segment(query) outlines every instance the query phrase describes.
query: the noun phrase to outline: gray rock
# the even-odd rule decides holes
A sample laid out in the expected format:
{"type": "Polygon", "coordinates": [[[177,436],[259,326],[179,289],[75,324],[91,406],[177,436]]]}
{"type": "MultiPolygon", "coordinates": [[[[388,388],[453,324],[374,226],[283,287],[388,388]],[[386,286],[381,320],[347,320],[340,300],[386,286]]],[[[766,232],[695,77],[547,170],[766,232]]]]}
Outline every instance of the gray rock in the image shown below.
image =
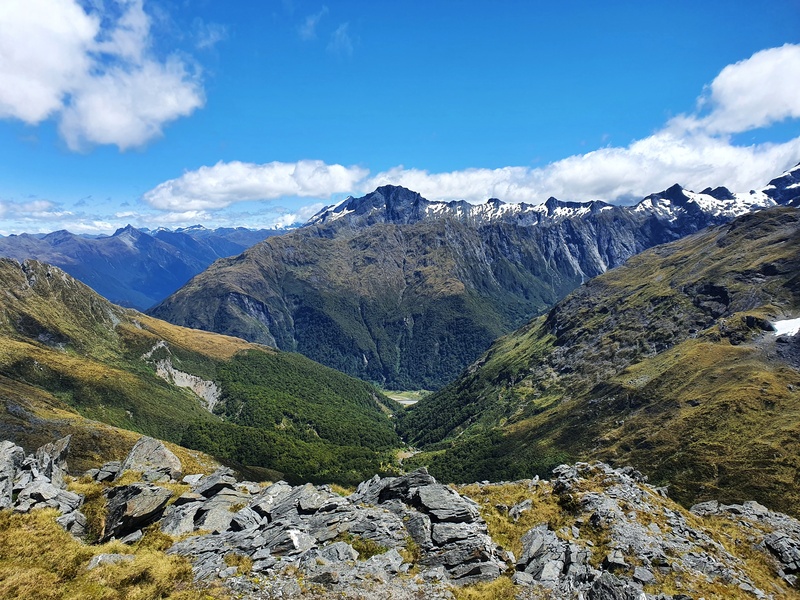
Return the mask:
{"type": "Polygon", "coordinates": [[[212,474],[202,479],[193,491],[208,498],[217,494],[222,490],[227,489],[233,490],[236,482],[231,469],[227,468],[220,468],[212,474]]]}
{"type": "Polygon", "coordinates": [[[717,500],[708,501],[695,504],[690,508],[690,512],[696,515],[701,516],[706,516],[718,514],[720,510],[720,504],[717,500]]]}
{"type": "Polygon", "coordinates": [[[342,562],[355,561],[358,559],[359,553],[350,545],[345,542],[337,542],[320,549],[319,554],[320,557],[330,562],[342,562]]]}
{"type": "Polygon", "coordinates": [[[432,547],[433,543],[431,535],[432,526],[430,518],[426,514],[415,511],[409,511],[404,517],[405,526],[411,537],[418,546],[423,549],[428,549],[432,547]]]}
{"type": "Polygon", "coordinates": [[[175,454],[168,450],[162,442],[150,437],[144,436],[138,440],[128,455],[122,463],[117,477],[127,471],[134,471],[146,474],[149,479],[156,480],[160,477],[176,480],[182,478],[182,469],[180,461],[175,454]]]}
{"type": "Polygon", "coordinates": [[[35,457],[39,467],[39,473],[50,481],[56,488],[64,488],[64,477],[67,473],[67,466],[66,459],[71,438],[70,434],[55,442],[46,444],[36,451],[35,457]]]}
{"type": "Polygon", "coordinates": [[[122,562],[131,562],[135,560],[134,555],[124,554],[117,554],[103,553],[95,556],[91,559],[86,568],[86,570],[92,570],[100,566],[112,564],[116,564],[122,562]]]}
{"type": "Polygon", "coordinates": [[[135,483],[130,485],[109,488],[106,492],[108,503],[106,525],[100,541],[106,541],[115,537],[122,537],[153,522],[161,516],[165,506],[171,495],[170,490],[146,483],[135,483]]]}
{"type": "Polygon", "coordinates": [[[45,479],[39,479],[32,482],[19,493],[14,510],[21,512],[28,512],[35,508],[56,508],[64,514],[76,511],[82,504],[84,496],[58,488],[45,479]]]}
{"type": "Polygon", "coordinates": [[[12,499],[14,488],[14,481],[16,477],[17,470],[21,467],[25,457],[24,450],[18,446],[9,441],[2,441],[0,444],[0,509],[9,508],[12,504],[12,499]]]}
{"type": "Polygon", "coordinates": [[[441,484],[432,484],[417,488],[415,493],[412,497],[412,502],[430,515],[432,520],[450,522],[473,522],[478,518],[479,513],[476,507],[453,490],[441,484]]]}
{"type": "Polygon", "coordinates": [[[85,515],[79,511],[76,510],[62,515],[57,518],[56,522],[64,528],[68,532],[75,537],[81,539],[87,534],[87,521],[85,515]]]}
{"type": "Polygon", "coordinates": [[[103,464],[95,476],[94,479],[99,482],[105,482],[112,481],[116,478],[120,471],[121,465],[121,461],[110,461],[103,464]]]}
{"type": "Polygon", "coordinates": [[[392,549],[385,553],[374,555],[364,562],[360,570],[363,572],[372,573],[380,572],[394,574],[398,573],[403,560],[402,556],[398,553],[396,549],[392,549]]]}
{"type": "Polygon", "coordinates": [[[120,541],[127,545],[131,545],[136,543],[140,541],[144,536],[143,531],[140,529],[124,537],[120,541]]]}
{"type": "Polygon", "coordinates": [[[443,546],[456,541],[469,539],[474,537],[481,533],[485,533],[485,528],[476,523],[452,523],[443,522],[441,523],[433,523],[431,537],[434,543],[439,546],[443,546]]]}
{"type": "Polygon", "coordinates": [[[203,477],[203,474],[190,474],[184,476],[181,481],[191,486],[196,486],[203,477]]]}
{"type": "Polygon", "coordinates": [[[639,600],[641,593],[638,589],[634,588],[628,584],[611,574],[606,572],[601,575],[592,585],[586,593],[587,600],[639,600]]]}
{"type": "Polygon", "coordinates": [[[179,505],[176,503],[168,507],[165,511],[163,517],[160,522],[160,527],[163,533],[173,536],[178,536],[190,533],[195,530],[194,518],[202,504],[198,502],[179,505]]]}
{"type": "Polygon", "coordinates": [[[287,483],[283,481],[279,481],[269,486],[251,500],[250,507],[263,517],[270,517],[272,512],[272,507],[279,503],[292,492],[292,487],[287,483]]]}
{"type": "Polygon", "coordinates": [[[264,519],[259,514],[249,507],[245,507],[234,514],[230,524],[230,529],[233,531],[238,531],[256,528],[261,525],[261,524],[264,519]]]}
{"type": "Polygon", "coordinates": [[[195,516],[195,528],[216,532],[224,532],[229,529],[237,511],[246,506],[250,497],[229,487],[221,490],[203,503],[198,510],[195,516]]]}
{"type": "Polygon", "coordinates": [[[508,510],[509,517],[511,517],[515,522],[518,521],[523,512],[531,509],[532,505],[532,499],[527,499],[512,507],[512,508],[508,510]]]}
{"type": "Polygon", "coordinates": [[[800,572],[800,539],[794,539],[782,531],[777,531],[769,534],[765,537],[764,542],[769,551],[781,562],[782,570],[787,574],[794,574],[800,572]]]}
{"type": "Polygon", "coordinates": [[[651,584],[655,582],[655,578],[653,574],[649,569],[639,566],[634,568],[633,579],[643,585],[651,584]]]}
{"type": "Polygon", "coordinates": [[[529,586],[533,585],[535,581],[532,575],[523,571],[516,571],[512,576],[512,582],[517,585],[529,586]]]}

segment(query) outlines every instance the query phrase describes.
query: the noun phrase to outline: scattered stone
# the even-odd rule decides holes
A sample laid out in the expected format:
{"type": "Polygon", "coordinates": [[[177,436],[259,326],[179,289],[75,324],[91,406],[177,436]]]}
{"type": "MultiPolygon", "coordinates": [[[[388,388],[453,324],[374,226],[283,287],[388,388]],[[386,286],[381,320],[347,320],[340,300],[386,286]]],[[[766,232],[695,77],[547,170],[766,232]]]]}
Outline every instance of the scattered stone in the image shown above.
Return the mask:
{"type": "Polygon", "coordinates": [[[122,562],[131,562],[136,559],[133,555],[123,554],[113,554],[106,553],[102,554],[98,554],[92,558],[86,568],[88,570],[92,570],[100,566],[119,563],[122,562]]]}
{"type": "Polygon", "coordinates": [[[109,482],[114,480],[120,472],[121,465],[121,461],[110,461],[103,464],[98,471],[94,478],[97,482],[109,482]]]}

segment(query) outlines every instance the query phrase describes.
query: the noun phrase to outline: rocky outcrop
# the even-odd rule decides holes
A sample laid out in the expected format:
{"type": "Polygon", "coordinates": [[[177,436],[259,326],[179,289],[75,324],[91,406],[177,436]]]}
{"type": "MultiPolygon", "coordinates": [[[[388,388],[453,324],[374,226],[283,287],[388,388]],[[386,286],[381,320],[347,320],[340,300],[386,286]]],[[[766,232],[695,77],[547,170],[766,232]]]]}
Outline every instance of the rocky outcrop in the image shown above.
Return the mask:
{"type": "Polygon", "coordinates": [[[58,510],[62,513],[57,522],[75,536],[82,537],[86,532],[86,517],[79,511],[84,501],[82,496],[64,489],[65,485],[64,476],[67,472],[66,457],[69,449],[70,435],[56,441],[43,445],[33,454],[26,457],[23,449],[9,441],[0,441],[0,508],[10,508],[18,512],[26,513],[34,509],[53,508],[58,510]]]}
{"type": "Polygon", "coordinates": [[[155,482],[181,479],[182,469],[180,461],[176,455],[169,450],[161,441],[146,436],[139,439],[121,465],[116,477],[119,477],[127,471],[134,471],[142,473],[142,478],[146,481],[155,482]]]}
{"type": "Polygon", "coordinates": [[[191,557],[198,578],[216,577],[225,570],[222,560],[227,553],[233,552],[249,557],[257,573],[278,574],[290,569],[299,569],[312,581],[340,584],[368,578],[383,579],[409,570],[412,564],[403,557],[417,553],[414,559],[429,579],[445,579],[460,584],[496,578],[507,566],[500,556],[499,548],[488,535],[486,523],[480,518],[476,504],[435,480],[422,468],[405,476],[393,478],[374,478],[361,484],[355,493],[348,497],[338,496],[326,486],[292,486],[280,481],[251,496],[242,486],[218,485],[225,476],[217,473],[199,481],[191,495],[184,495],[168,510],[162,522],[162,530],[173,535],[200,530],[213,531],[177,543],[169,552],[191,557]],[[360,556],[367,551],[373,556],[360,556]]]}
{"type": "MultiPolygon", "coordinates": [[[[325,485],[291,485],[282,481],[267,485],[237,481],[227,468],[208,475],[186,475],[182,494],[148,482],[118,485],[106,480],[107,515],[101,539],[133,544],[142,539],[144,527],[153,526],[178,539],[166,552],[190,559],[197,582],[222,581],[241,597],[388,598],[452,598],[451,586],[491,581],[504,574],[515,584],[515,597],[598,600],[685,600],[698,597],[765,598],[791,597],[797,588],[800,569],[800,522],[752,501],[730,506],[715,501],[700,503],[687,512],[666,497],[665,489],[653,487],[633,468],[616,469],[602,463],[579,463],[555,468],[552,479],[495,484],[485,483],[457,490],[439,483],[423,468],[399,477],[372,477],[345,498],[325,485]],[[505,534],[519,527],[521,551],[518,558],[492,540],[484,517],[487,510],[505,520],[505,534]],[[496,487],[515,489],[516,504],[511,507],[490,500],[496,487]],[[467,491],[483,503],[479,504],[465,495],[467,491]]],[[[0,442],[0,481],[12,481],[11,509],[24,512],[45,506],[62,511],[57,522],[78,537],[84,534],[87,523],[80,510],[83,498],[56,485],[45,473],[47,464],[64,470],[69,440],[61,440],[28,456],[12,443],[0,442]]],[[[131,559],[131,555],[99,554],[88,568],[131,559]]],[[[106,468],[88,474],[106,478],[106,468]]]]}

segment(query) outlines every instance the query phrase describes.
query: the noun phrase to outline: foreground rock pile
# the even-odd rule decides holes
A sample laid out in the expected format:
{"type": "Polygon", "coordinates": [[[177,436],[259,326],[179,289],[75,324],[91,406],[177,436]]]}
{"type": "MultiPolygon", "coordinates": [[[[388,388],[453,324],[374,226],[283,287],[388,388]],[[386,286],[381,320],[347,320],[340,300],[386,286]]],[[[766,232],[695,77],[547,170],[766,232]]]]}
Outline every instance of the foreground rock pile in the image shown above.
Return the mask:
{"type": "MultiPolygon", "coordinates": [[[[558,466],[551,481],[537,480],[471,486],[483,505],[434,480],[424,469],[399,477],[372,477],[346,498],[326,486],[238,482],[228,468],[206,475],[182,475],[180,461],[156,439],[142,438],[124,461],[110,462],[84,475],[105,485],[106,519],[99,540],[119,539],[133,545],[154,528],[176,540],[166,552],[190,559],[198,583],[222,582],[245,598],[308,597],[365,598],[452,598],[451,587],[510,576],[517,598],[555,598],[593,600],[682,600],[719,597],[754,598],[796,597],[800,567],[800,522],[750,501],[739,506],[707,502],[682,510],[632,468],[615,469],[600,463],[558,466]],[[491,515],[515,531],[521,550],[518,557],[494,542],[482,515],[491,515]],[[493,490],[521,490],[525,499],[513,505],[485,505],[493,490]]],[[[87,521],[80,510],[84,497],[64,489],[69,438],[64,438],[28,456],[11,442],[0,442],[0,507],[25,512],[46,506],[60,510],[59,523],[78,538],[86,535],[87,521]]],[[[132,559],[129,554],[95,556],[98,564],[132,559]]]]}
{"type": "MultiPolygon", "coordinates": [[[[777,586],[762,590],[751,580],[744,562],[710,534],[709,528],[667,501],[663,490],[647,485],[643,476],[631,468],[618,470],[601,463],[578,463],[572,466],[562,465],[554,470],[555,479],[547,483],[556,501],[570,515],[569,524],[554,532],[547,523],[537,525],[522,536],[523,551],[512,579],[518,584],[549,589],[558,597],[571,598],[570,594],[583,593],[586,598],[613,598],[636,600],[643,598],[689,598],[694,596],[649,595],[644,592],[660,589],[666,585],[702,595],[724,589],[735,589],[757,598],[768,598],[787,589],[777,586]]],[[[773,512],[752,501],[741,507],[725,507],[715,502],[693,507],[693,514],[739,516],[738,529],[746,534],[747,542],[770,563],[775,574],[790,586],[795,586],[800,554],[800,523],[788,516],[773,512]]]]}

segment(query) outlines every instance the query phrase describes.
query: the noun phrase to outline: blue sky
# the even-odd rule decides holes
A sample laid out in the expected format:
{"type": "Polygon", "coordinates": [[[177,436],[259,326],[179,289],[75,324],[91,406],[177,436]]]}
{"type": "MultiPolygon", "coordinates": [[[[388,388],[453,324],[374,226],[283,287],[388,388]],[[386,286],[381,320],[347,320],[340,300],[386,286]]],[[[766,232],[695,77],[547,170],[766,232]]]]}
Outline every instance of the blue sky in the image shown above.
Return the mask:
{"type": "Polygon", "coordinates": [[[541,202],[551,195],[566,200],[630,201],[678,182],[693,189],[726,184],[737,192],[760,186],[800,160],[800,0],[676,2],[376,2],[96,0],[3,0],[0,10],[0,234],[68,229],[77,232],[109,232],[129,222],[140,227],[205,225],[267,226],[301,221],[322,206],[389,182],[408,186],[429,198],[541,202]]]}

